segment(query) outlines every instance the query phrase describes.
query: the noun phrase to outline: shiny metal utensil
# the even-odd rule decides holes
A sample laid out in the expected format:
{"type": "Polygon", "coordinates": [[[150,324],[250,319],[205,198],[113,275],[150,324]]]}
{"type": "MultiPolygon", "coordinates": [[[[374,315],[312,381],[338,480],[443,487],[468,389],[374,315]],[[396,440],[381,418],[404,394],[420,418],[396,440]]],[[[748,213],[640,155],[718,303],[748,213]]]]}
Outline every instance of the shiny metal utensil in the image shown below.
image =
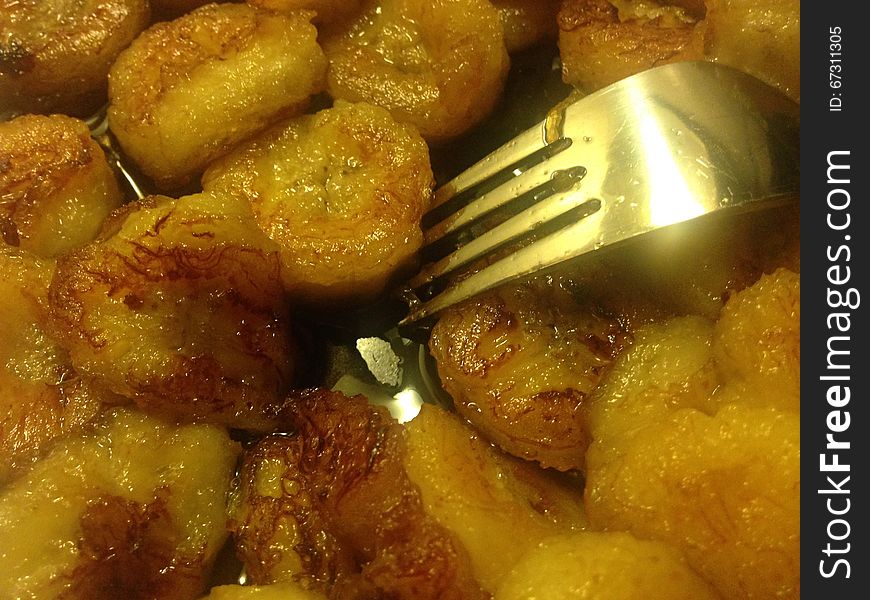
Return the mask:
{"type": "Polygon", "coordinates": [[[143,188],[141,182],[144,178],[134,172],[132,167],[127,160],[123,159],[117,147],[117,143],[109,130],[107,111],[108,105],[101,108],[98,112],[84,120],[89,128],[91,136],[102,148],[110,165],[115,169],[120,181],[125,187],[124,191],[129,199],[142,199],[148,194],[143,188]]]}
{"type": "Polygon", "coordinates": [[[424,219],[425,243],[422,255],[428,263],[402,290],[411,307],[399,330],[416,325],[446,308],[512,280],[528,276],[593,251],[623,243],[668,226],[739,209],[763,209],[797,199],[799,188],[799,106],[775,89],[735,69],[708,62],[681,62],[652,69],[628,78],[554,111],[546,118],[435,191],[434,205],[424,219]],[[461,270],[482,262],[487,265],[468,276],[452,281],[461,270]],[[510,244],[525,241],[523,245],[494,260],[510,244]]]}

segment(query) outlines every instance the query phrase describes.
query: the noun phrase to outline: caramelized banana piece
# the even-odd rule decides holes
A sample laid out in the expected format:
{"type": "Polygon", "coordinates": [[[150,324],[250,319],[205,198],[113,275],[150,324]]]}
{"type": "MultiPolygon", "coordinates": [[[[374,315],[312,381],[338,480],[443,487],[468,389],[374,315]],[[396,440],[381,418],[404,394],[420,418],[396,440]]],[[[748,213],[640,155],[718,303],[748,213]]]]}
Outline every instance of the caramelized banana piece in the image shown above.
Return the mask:
{"type": "Polygon", "coordinates": [[[639,537],[666,541],[683,550],[693,568],[711,582],[725,599],[798,597],[800,585],[799,416],[793,413],[768,409],[728,405],[712,417],[695,410],[674,411],[669,417],[640,428],[633,436],[594,443],[589,449],[587,503],[591,522],[597,528],[630,531],[639,537]]]}
{"type": "Polygon", "coordinates": [[[112,216],[100,240],[60,258],[48,292],[53,320],[76,368],[117,393],[131,399],[148,411],[184,419],[207,420],[232,426],[256,428],[266,426],[263,408],[276,401],[289,383],[292,372],[292,352],[283,304],[278,248],[259,230],[245,201],[214,194],[201,194],[173,200],[155,195],[127,206],[112,216]]]}
{"type": "Polygon", "coordinates": [[[403,429],[383,408],[370,407],[361,395],[351,398],[326,390],[310,390],[291,397],[281,415],[294,434],[267,436],[245,454],[230,510],[230,524],[249,579],[255,584],[296,580],[308,588],[321,588],[331,598],[457,599],[486,598],[470,572],[467,554],[458,539],[426,513],[419,491],[409,478],[402,461],[406,442],[403,429]]]}
{"type": "Polygon", "coordinates": [[[500,95],[509,65],[498,12],[485,0],[367,0],[360,16],[325,34],[323,45],[329,60],[328,91],[334,98],[368,102],[386,108],[397,120],[414,124],[427,141],[439,142],[458,136],[479,122],[490,112],[500,95]]]}
{"type": "Polygon", "coordinates": [[[800,0],[707,0],[707,53],[707,58],[745,71],[767,82],[799,102],[800,98],[800,0]]]}
{"type": "Polygon", "coordinates": [[[0,119],[5,111],[22,112],[60,112],[84,118],[101,107],[106,101],[106,76],[114,59],[147,25],[150,14],[148,0],[25,0],[21,1],[5,0],[0,4],[0,99],[0,119]]]}
{"type": "Polygon", "coordinates": [[[0,485],[40,456],[53,441],[79,430],[97,415],[107,394],[100,394],[84,383],[72,367],[67,356],[47,331],[47,292],[54,266],[52,262],[39,259],[29,253],[7,247],[0,247],[0,340],[5,340],[0,346],[0,485]]]}
{"type": "Polygon", "coordinates": [[[564,0],[559,16],[559,45],[563,66],[563,79],[588,93],[633,74],[660,64],[684,60],[710,60],[738,68],[763,80],[795,99],[800,101],[800,0],[671,0],[648,2],[640,0],[564,0]]]}
{"type": "Polygon", "coordinates": [[[246,0],[249,4],[277,11],[290,11],[302,9],[312,10],[316,13],[315,22],[327,24],[343,21],[360,12],[363,0],[246,0]]]}
{"type": "Polygon", "coordinates": [[[557,16],[561,0],[491,0],[494,7],[499,11],[504,31],[504,39],[507,50],[512,53],[522,50],[546,40],[554,39],[558,33],[557,16]]]}
{"type": "Polygon", "coordinates": [[[768,276],[764,276],[754,285],[730,298],[716,324],[713,335],[712,349],[721,378],[729,384],[717,390],[719,403],[747,401],[800,413],[800,275],[785,269],[780,269],[768,276]]]}
{"type": "Polygon", "coordinates": [[[696,573],[688,566],[683,556],[674,548],[662,542],[641,540],[622,532],[584,532],[550,537],[527,553],[506,577],[495,595],[495,600],[526,600],[533,598],[552,600],[604,599],[611,600],[634,600],[642,598],[654,598],[662,600],[717,600],[721,597],[696,573]]]}
{"type": "Polygon", "coordinates": [[[587,511],[594,528],[629,531],[640,538],[663,540],[681,549],[692,567],[713,584],[725,599],[798,597],[800,588],[800,436],[799,389],[791,384],[769,397],[769,387],[752,385],[760,379],[746,375],[753,371],[773,375],[770,364],[778,363],[784,372],[775,376],[780,384],[799,372],[798,356],[786,349],[756,365],[746,364],[770,348],[764,337],[777,330],[795,332],[800,317],[785,306],[775,307],[798,292],[791,277],[781,274],[771,279],[767,277],[727,303],[723,319],[732,323],[715,325],[725,332],[726,353],[714,352],[714,324],[702,318],[684,318],[639,329],[634,346],[621,356],[589,406],[593,442],[587,452],[587,511]],[[754,320],[765,314],[776,321],[760,328],[754,320]],[[741,353],[729,354],[735,343],[741,346],[741,353]],[[744,319],[743,327],[733,325],[737,319],[744,319]],[[757,353],[742,346],[758,347],[757,353]]]}
{"type": "Polygon", "coordinates": [[[22,248],[43,257],[53,257],[94,239],[108,214],[123,202],[118,184],[101,148],[90,136],[87,126],[82,121],[59,115],[47,116],[25,115],[0,124],[0,232],[5,243],[22,248]]]}
{"type": "Polygon", "coordinates": [[[204,597],[203,600],[327,600],[327,596],[317,591],[307,590],[293,582],[284,582],[275,584],[262,586],[240,585],[223,585],[212,588],[208,596],[204,597]]]}
{"type": "Polygon", "coordinates": [[[564,0],[558,16],[559,34],[559,46],[565,81],[587,92],[591,92],[623,78],[654,66],[684,60],[701,60],[704,55],[704,6],[697,2],[676,2],[664,3],[627,0],[564,0]]]}
{"type": "Polygon", "coordinates": [[[542,470],[533,464],[504,454],[473,433],[454,415],[432,405],[424,405],[418,416],[406,424],[407,448],[404,458],[405,469],[410,479],[418,488],[426,511],[458,538],[467,550],[475,576],[486,591],[493,593],[523,555],[552,535],[585,529],[587,523],[581,499],[582,485],[559,474],[542,470]]]}
{"type": "Polygon", "coordinates": [[[0,586],[7,597],[22,598],[97,599],[149,599],[186,600],[197,598],[203,591],[214,557],[226,539],[225,519],[226,497],[238,450],[223,429],[204,425],[176,426],[132,411],[117,409],[93,433],[65,440],[27,474],[0,493],[0,546],[4,567],[0,571],[0,586]]]}
{"type": "Polygon", "coordinates": [[[433,182],[427,147],[413,127],[395,122],[385,110],[365,104],[354,104],[338,101],[334,108],[296,119],[272,130],[213,164],[203,176],[203,189],[224,191],[246,198],[252,205],[260,227],[281,246],[282,272],[285,287],[293,299],[314,303],[367,299],[382,291],[389,278],[411,259],[422,243],[420,219],[428,204],[433,182]]]}
{"type": "Polygon", "coordinates": [[[124,151],[163,189],[176,188],[197,178],[208,163],[246,137],[287,116],[299,113],[306,106],[310,96],[320,91],[324,84],[326,60],[317,42],[317,31],[310,23],[311,13],[278,14],[239,4],[210,4],[170,22],[157,23],[144,32],[118,57],[109,74],[109,124],[124,151]]]}
{"type": "Polygon", "coordinates": [[[561,470],[582,469],[585,449],[589,442],[586,421],[586,398],[593,392],[607,367],[625,342],[625,333],[617,322],[588,307],[579,307],[568,292],[545,281],[517,286],[494,292],[445,312],[431,332],[430,349],[436,361],[441,383],[454,400],[456,410],[486,437],[511,454],[561,470]]]}

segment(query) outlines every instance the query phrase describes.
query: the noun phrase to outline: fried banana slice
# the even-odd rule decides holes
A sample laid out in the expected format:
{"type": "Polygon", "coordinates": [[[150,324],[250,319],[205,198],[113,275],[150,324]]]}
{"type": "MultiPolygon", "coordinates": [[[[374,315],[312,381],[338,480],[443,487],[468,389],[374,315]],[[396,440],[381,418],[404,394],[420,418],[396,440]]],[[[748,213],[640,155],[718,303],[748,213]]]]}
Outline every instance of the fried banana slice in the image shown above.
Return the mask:
{"type": "Polygon", "coordinates": [[[594,528],[629,531],[640,538],[664,540],[680,549],[694,569],[712,583],[724,598],[798,597],[800,588],[800,429],[799,398],[783,398],[800,390],[792,384],[768,398],[768,386],[754,387],[748,373],[767,374],[782,383],[799,373],[799,364],[791,364],[779,373],[770,366],[797,360],[786,332],[787,349],[765,356],[779,331],[794,332],[800,317],[784,299],[799,294],[793,277],[783,273],[765,278],[727,303],[720,334],[708,320],[693,316],[639,329],[634,346],[621,357],[590,403],[590,424],[594,440],[587,452],[587,511],[594,528]],[[733,348],[734,343],[759,347],[736,354],[714,352],[714,342],[733,348]],[[768,315],[774,322],[758,327],[760,315],[768,315]],[[746,364],[762,357],[759,365],[746,364]]]}
{"type": "Polygon", "coordinates": [[[329,60],[328,89],[333,98],[368,102],[385,108],[399,121],[414,124],[428,142],[440,142],[453,138],[468,130],[487,116],[499,98],[509,66],[498,12],[484,0],[367,0],[360,16],[325,34],[323,46],[329,60]]]}
{"type": "Polygon", "coordinates": [[[712,344],[712,349],[720,377],[729,383],[717,390],[717,401],[723,404],[748,401],[764,406],[771,406],[800,413],[800,275],[785,269],[780,269],[768,276],[764,276],[754,285],[730,298],[715,326],[712,344]]]}
{"type": "Polygon", "coordinates": [[[420,220],[430,198],[433,181],[427,146],[411,126],[395,122],[387,111],[375,106],[338,101],[333,108],[280,125],[212,165],[202,177],[205,190],[219,190],[248,199],[260,226],[281,248],[282,275],[285,287],[293,299],[309,303],[336,303],[370,298],[383,290],[390,277],[410,261],[422,243],[420,220]]]}
{"type": "Polygon", "coordinates": [[[249,135],[259,131],[283,117],[299,113],[306,106],[310,96],[323,90],[326,60],[317,42],[317,31],[310,23],[311,13],[278,14],[241,4],[209,4],[170,22],[157,23],[144,32],[118,57],[109,74],[109,125],[126,154],[163,189],[176,188],[196,179],[209,162],[249,135]]]}
{"type": "Polygon", "coordinates": [[[433,405],[424,405],[418,416],[406,424],[407,449],[404,460],[406,472],[419,491],[426,511],[460,540],[466,549],[476,578],[488,593],[494,592],[524,554],[552,535],[585,529],[587,523],[582,501],[582,484],[556,473],[544,471],[533,464],[504,454],[472,432],[458,417],[433,405]]]}
{"type": "Polygon", "coordinates": [[[93,433],[64,440],[28,473],[0,493],[0,556],[5,567],[0,572],[0,586],[9,597],[75,599],[193,599],[203,592],[213,560],[226,538],[225,520],[226,498],[238,451],[223,429],[205,425],[176,426],[124,409],[115,409],[93,433]]]}
{"type": "Polygon", "coordinates": [[[559,16],[559,45],[565,81],[589,92],[646,69],[665,63],[686,60],[710,60],[734,67],[757,77],[798,101],[800,97],[800,0],[683,0],[646,2],[642,0],[564,0],[559,16]]]}
{"type": "Polygon", "coordinates": [[[246,0],[249,4],[277,11],[290,11],[302,9],[313,10],[316,14],[315,21],[319,23],[328,24],[339,22],[359,13],[363,0],[246,0]]]}
{"type": "Polygon", "coordinates": [[[78,371],[93,378],[120,395],[130,398],[147,411],[185,419],[206,420],[231,426],[257,428],[265,426],[264,408],[279,399],[290,380],[293,365],[292,348],[283,301],[278,248],[258,229],[246,202],[232,197],[205,193],[174,200],[154,195],[125,207],[112,216],[103,235],[95,242],[60,258],[48,292],[53,322],[78,371]]]}
{"type": "Polygon", "coordinates": [[[706,58],[740,69],[757,77],[776,87],[796,101],[800,102],[800,0],[707,0],[706,58]]]}
{"type": "Polygon", "coordinates": [[[147,26],[150,13],[148,0],[17,0],[1,0],[0,5],[0,97],[7,106],[0,106],[0,118],[5,110],[16,112],[58,112],[83,117],[99,109],[106,101],[106,76],[117,55],[147,26]]]}
{"type": "Polygon", "coordinates": [[[93,240],[110,212],[119,206],[123,199],[114,174],[107,162],[103,151],[91,137],[87,126],[79,120],[59,115],[47,116],[25,115],[0,124],[0,234],[6,244],[19,247],[43,257],[53,257],[93,240]]]}
{"type": "Polygon", "coordinates": [[[555,39],[558,31],[557,16],[560,5],[560,0],[492,0],[492,4],[499,12],[503,24],[505,45],[509,53],[521,51],[543,41],[555,39]]]}
{"type": "Polygon", "coordinates": [[[585,449],[589,442],[586,421],[586,399],[595,389],[605,370],[626,341],[622,327],[614,320],[589,307],[580,307],[566,290],[539,282],[496,291],[445,312],[433,329],[429,344],[443,387],[452,396],[457,411],[486,437],[511,454],[561,470],[582,469],[585,449]]]}
{"type": "Polygon", "coordinates": [[[77,431],[96,417],[107,394],[99,393],[84,383],[72,367],[68,357],[47,331],[47,291],[54,267],[53,262],[39,259],[29,253],[6,247],[0,247],[0,339],[5,340],[0,346],[0,485],[27,466],[44,452],[53,441],[77,431]]]}
{"type": "Polygon", "coordinates": [[[527,553],[506,577],[495,595],[495,600],[526,600],[533,598],[552,600],[632,600],[643,598],[654,598],[662,600],[717,600],[721,598],[712,587],[688,566],[683,556],[674,548],[662,542],[641,540],[622,532],[584,532],[550,537],[527,553]]]}
{"type": "Polygon", "coordinates": [[[684,60],[701,60],[704,56],[704,7],[698,2],[676,2],[666,3],[625,0],[564,0],[558,16],[559,34],[559,45],[564,81],[589,93],[619,80],[657,65],[684,60]]]}
{"type": "Polygon", "coordinates": [[[425,512],[420,494],[407,475],[402,460],[406,443],[402,427],[382,408],[370,407],[361,395],[351,398],[326,390],[311,390],[291,397],[282,415],[294,434],[267,436],[245,454],[230,511],[230,525],[249,578],[255,585],[295,580],[310,588],[321,588],[330,598],[461,599],[485,598],[469,568],[467,554],[458,539],[425,512]]]}

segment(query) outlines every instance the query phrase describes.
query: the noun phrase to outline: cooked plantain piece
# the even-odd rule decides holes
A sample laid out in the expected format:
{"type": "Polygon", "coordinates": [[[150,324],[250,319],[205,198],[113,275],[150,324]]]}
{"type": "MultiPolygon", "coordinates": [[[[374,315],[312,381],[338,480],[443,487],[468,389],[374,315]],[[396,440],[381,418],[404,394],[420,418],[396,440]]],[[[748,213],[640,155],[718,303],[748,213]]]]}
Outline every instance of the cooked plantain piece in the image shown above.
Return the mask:
{"type": "Polygon", "coordinates": [[[114,59],[147,25],[150,14],[148,0],[4,0],[0,5],[0,119],[7,110],[12,113],[57,112],[84,117],[99,109],[106,102],[107,74],[114,59]]]}
{"type": "Polygon", "coordinates": [[[511,454],[561,470],[582,469],[585,449],[589,442],[586,420],[586,399],[595,389],[605,370],[627,341],[626,333],[618,322],[597,310],[594,305],[578,305],[568,291],[545,280],[495,291],[445,312],[433,329],[429,345],[436,362],[441,383],[453,399],[456,410],[486,437],[511,454]]]}
{"type": "Polygon", "coordinates": [[[0,245],[0,340],[4,340],[0,347],[0,487],[9,478],[21,472],[45,451],[53,441],[78,431],[100,413],[102,401],[110,399],[108,394],[99,392],[86,384],[73,369],[67,355],[50,335],[47,326],[47,292],[54,266],[51,261],[40,259],[27,252],[0,245]]]}
{"type": "Polygon", "coordinates": [[[564,80],[586,92],[591,92],[623,78],[654,66],[682,60],[701,60],[704,55],[704,7],[699,1],[665,3],[624,0],[564,0],[558,16],[560,53],[564,80]]]}
{"type": "Polygon", "coordinates": [[[471,574],[466,552],[456,537],[426,513],[419,492],[408,476],[402,461],[406,443],[402,427],[384,409],[371,407],[361,395],[351,398],[326,390],[310,390],[292,395],[281,414],[294,433],[266,437],[245,454],[230,510],[230,523],[248,578],[254,585],[296,580],[308,588],[322,589],[330,598],[463,599],[486,598],[471,574]]]}
{"type": "Polygon", "coordinates": [[[420,219],[429,202],[433,182],[427,147],[413,127],[395,122],[386,111],[375,106],[338,101],[334,108],[292,120],[267,132],[213,164],[203,176],[203,188],[235,194],[250,202],[262,231],[281,246],[282,272],[285,287],[293,299],[309,303],[336,303],[370,298],[382,291],[389,278],[409,262],[422,243],[420,219]]]}
{"type": "Polygon", "coordinates": [[[586,526],[579,487],[500,452],[475,436],[454,416],[434,406],[424,406],[420,414],[403,429],[381,409],[369,406],[363,397],[346,398],[335,392],[312,390],[293,397],[281,413],[294,434],[267,437],[245,455],[239,485],[231,505],[231,524],[249,577],[257,584],[293,580],[322,589],[332,598],[382,597],[401,598],[482,598],[492,591],[524,552],[549,536],[586,526]]]}
{"type": "Polygon", "coordinates": [[[110,212],[119,206],[123,199],[114,174],[107,162],[103,151],[91,137],[87,126],[79,120],[61,115],[44,116],[24,115],[0,124],[0,233],[4,242],[44,257],[53,257],[93,240],[110,212]]]}
{"type": "Polygon", "coordinates": [[[475,434],[456,416],[433,405],[424,405],[419,415],[406,424],[407,450],[404,457],[405,468],[410,479],[418,488],[426,511],[460,540],[468,552],[474,575],[488,593],[494,592],[524,554],[552,535],[585,529],[587,522],[581,498],[583,484],[573,479],[562,478],[562,474],[542,470],[532,463],[506,455],[475,434]]]}
{"type": "Polygon", "coordinates": [[[312,95],[323,90],[326,60],[317,42],[317,30],[309,23],[312,13],[278,14],[241,4],[209,4],[169,22],[157,23],[145,31],[118,57],[109,74],[109,125],[126,154],[163,189],[177,188],[196,179],[211,160],[231,149],[236,143],[282,118],[302,112],[312,95]]]}
{"type": "Polygon", "coordinates": [[[771,406],[800,413],[800,275],[786,269],[780,269],[768,276],[764,276],[755,284],[730,298],[714,328],[712,346],[717,369],[728,385],[716,390],[718,403],[749,402],[763,406],[771,406]]]}
{"type": "Polygon", "coordinates": [[[246,0],[249,4],[277,11],[290,11],[302,9],[313,10],[316,14],[315,21],[324,24],[339,22],[359,13],[363,0],[246,0]]]}
{"type": "Polygon", "coordinates": [[[796,101],[800,102],[800,0],[708,0],[706,21],[707,25],[707,58],[745,71],[776,87],[796,101]]]}
{"type": "Polygon", "coordinates": [[[526,600],[533,598],[552,600],[634,600],[642,598],[654,598],[664,600],[717,600],[721,597],[696,573],[689,567],[681,553],[664,542],[641,540],[622,532],[583,532],[549,537],[527,553],[506,577],[495,595],[495,600],[526,600]]]}
{"type": "Polygon", "coordinates": [[[687,317],[638,329],[634,346],[621,357],[589,404],[592,442],[587,452],[587,509],[594,528],[628,531],[641,538],[663,540],[681,549],[694,569],[712,583],[724,598],[798,597],[800,586],[800,426],[799,403],[799,390],[792,379],[799,376],[798,355],[793,352],[793,334],[800,320],[793,303],[799,296],[798,277],[783,270],[767,277],[729,301],[719,325],[699,317],[687,317]],[[785,347],[768,356],[772,332],[783,331],[785,347]],[[735,343],[759,348],[734,353],[735,343]],[[764,376],[775,378],[770,384],[757,386],[764,376]],[[782,387],[774,395],[766,395],[776,384],[782,387]]]}
{"type": "Polygon", "coordinates": [[[499,12],[503,25],[505,46],[510,53],[517,52],[547,40],[554,40],[558,34],[557,17],[560,5],[560,0],[492,0],[492,4],[499,12]]]}
{"type": "Polygon", "coordinates": [[[290,381],[293,368],[293,354],[281,287],[278,249],[257,227],[247,203],[232,197],[205,193],[174,200],[154,195],[121,209],[111,217],[103,234],[97,241],[60,258],[48,292],[53,322],[77,370],[117,393],[131,399],[147,411],[184,419],[205,420],[233,426],[255,428],[266,426],[264,408],[278,400],[290,381]]]}
{"type": "Polygon", "coordinates": [[[176,426],[126,409],[114,409],[94,432],[66,439],[28,473],[0,493],[0,553],[4,566],[0,571],[0,588],[10,598],[115,599],[145,600],[151,598],[191,600],[203,593],[213,560],[227,537],[225,526],[226,497],[238,450],[223,429],[205,425],[176,426]]]}
{"type": "Polygon", "coordinates": [[[323,46],[329,60],[328,89],[333,98],[368,102],[385,108],[399,121],[414,124],[428,142],[440,142],[453,138],[468,130],[487,116],[499,98],[509,66],[499,15],[489,2],[477,0],[366,0],[361,15],[324,33],[323,46]]]}
{"type": "Polygon", "coordinates": [[[683,60],[712,60],[740,69],[765,81],[798,101],[800,97],[799,0],[669,0],[648,2],[644,0],[564,0],[559,15],[559,45],[563,68],[563,79],[589,93],[628,76],[658,65],[683,60]]]}

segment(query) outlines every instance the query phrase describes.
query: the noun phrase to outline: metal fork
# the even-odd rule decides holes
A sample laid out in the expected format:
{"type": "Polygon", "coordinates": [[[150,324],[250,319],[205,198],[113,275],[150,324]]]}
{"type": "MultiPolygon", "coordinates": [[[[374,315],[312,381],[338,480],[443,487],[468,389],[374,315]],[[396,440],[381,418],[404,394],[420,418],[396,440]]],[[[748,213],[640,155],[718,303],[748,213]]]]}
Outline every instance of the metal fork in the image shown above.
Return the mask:
{"type": "Polygon", "coordinates": [[[624,79],[563,108],[555,109],[543,120],[435,191],[434,205],[424,218],[423,268],[402,289],[411,309],[398,328],[406,331],[428,321],[442,310],[512,280],[527,277],[599,249],[639,239],[651,232],[679,223],[739,210],[769,208],[797,199],[799,188],[799,107],[779,91],[735,69],[708,62],[681,62],[658,67],[624,79]],[[456,280],[461,271],[482,262],[486,266],[456,280]]]}

